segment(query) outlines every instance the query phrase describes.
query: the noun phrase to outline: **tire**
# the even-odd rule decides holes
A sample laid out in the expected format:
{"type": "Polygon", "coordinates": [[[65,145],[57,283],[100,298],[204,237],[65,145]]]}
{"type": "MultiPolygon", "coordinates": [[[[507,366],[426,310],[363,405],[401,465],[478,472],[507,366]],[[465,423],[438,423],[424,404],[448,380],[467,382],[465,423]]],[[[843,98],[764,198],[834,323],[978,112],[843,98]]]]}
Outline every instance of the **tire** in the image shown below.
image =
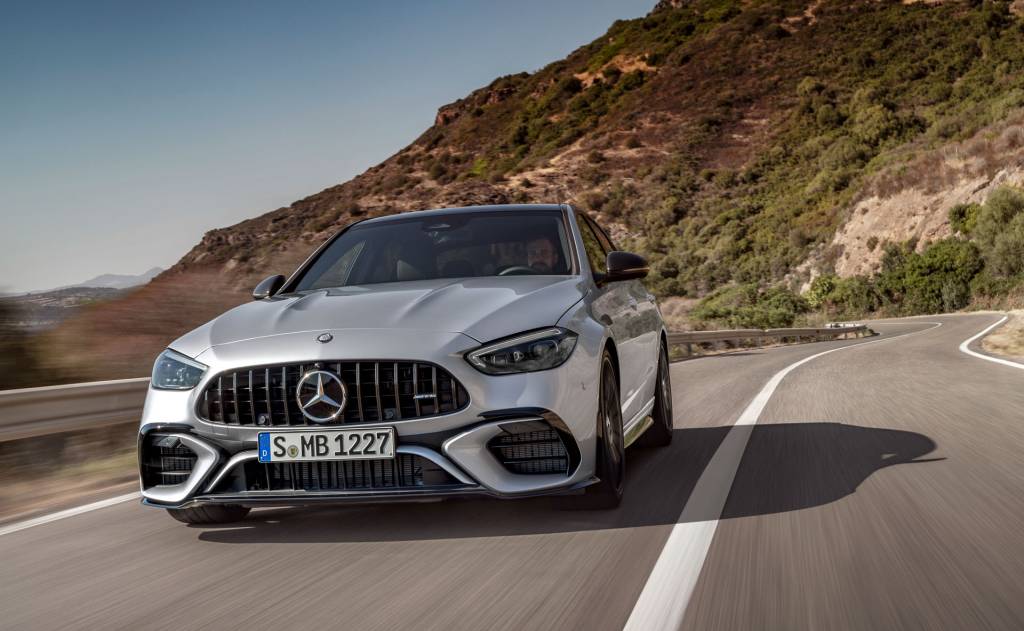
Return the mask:
{"type": "Polygon", "coordinates": [[[606,510],[615,508],[620,504],[623,494],[625,471],[625,453],[620,400],[616,372],[609,351],[603,352],[598,404],[597,423],[598,435],[595,473],[599,481],[587,488],[583,501],[587,508],[606,510]]]}
{"type": "Polygon", "coordinates": [[[245,518],[251,509],[247,507],[238,505],[217,505],[213,504],[181,509],[166,509],[171,517],[181,522],[194,525],[217,524],[236,522],[245,518]]]}
{"type": "Polygon", "coordinates": [[[637,439],[637,444],[644,447],[662,447],[667,446],[672,442],[673,434],[673,423],[672,394],[667,350],[663,344],[660,349],[654,407],[652,411],[653,424],[637,439]]]}

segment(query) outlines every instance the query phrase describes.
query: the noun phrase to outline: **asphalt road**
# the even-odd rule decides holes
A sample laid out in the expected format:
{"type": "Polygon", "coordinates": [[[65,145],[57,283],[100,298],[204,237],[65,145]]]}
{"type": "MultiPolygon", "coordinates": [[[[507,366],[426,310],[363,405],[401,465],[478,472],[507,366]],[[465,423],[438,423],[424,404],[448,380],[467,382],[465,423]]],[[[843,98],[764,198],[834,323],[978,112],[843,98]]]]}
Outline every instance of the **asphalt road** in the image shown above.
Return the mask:
{"type": "Polygon", "coordinates": [[[670,449],[632,451],[628,457],[626,500],[617,512],[568,510],[555,499],[510,501],[480,500],[368,507],[258,510],[242,523],[226,527],[188,527],[132,501],[0,536],[0,629],[258,629],[285,628],[393,629],[612,629],[669,626],[697,629],[1024,629],[1024,371],[965,355],[957,346],[999,318],[980,313],[873,324],[882,337],[758,350],[697,359],[673,365],[677,435],[670,449]],[[815,357],[770,384],[776,374],[801,359],[846,346],[857,346],[815,357]],[[662,577],[690,576],[692,585],[678,584],[662,577]],[[757,425],[734,425],[754,411],[757,425]],[[681,548],[685,562],[662,562],[681,548]],[[708,538],[705,547],[694,544],[694,531],[708,538]],[[653,625],[662,609],[677,611],[653,625]],[[736,447],[736,467],[724,456],[736,447]]]}

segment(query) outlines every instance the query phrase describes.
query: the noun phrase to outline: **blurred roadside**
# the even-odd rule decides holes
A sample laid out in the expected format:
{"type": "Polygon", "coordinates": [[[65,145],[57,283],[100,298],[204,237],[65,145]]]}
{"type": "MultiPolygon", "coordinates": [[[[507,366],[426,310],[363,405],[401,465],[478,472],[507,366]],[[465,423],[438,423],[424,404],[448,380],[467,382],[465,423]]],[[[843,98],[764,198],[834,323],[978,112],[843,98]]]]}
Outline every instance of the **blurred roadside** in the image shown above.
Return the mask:
{"type": "MultiPolygon", "coordinates": [[[[67,432],[0,442],[0,523],[27,518],[39,513],[50,512],[87,501],[94,495],[99,499],[134,490],[137,486],[136,441],[137,423],[133,421],[83,431],[67,432]]],[[[48,327],[64,318],[50,310],[33,313],[14,299],[0,299],[0,390],[16,389],[81,381],[84,374],[69,368],[58,360],[59,347],[52,344],[48,327]]],[[[140,368],[125,368],[139,375],[147,372],[140,361],[140,368]]]]}
{"type": "Polygon", "coordinates": [[[17,440],[0,442],[0,524],[80,504],[94,495],[99,499],[137,489],[136,438],[137,424],[133,422],[75,432],[67,432],[17,440]]]}

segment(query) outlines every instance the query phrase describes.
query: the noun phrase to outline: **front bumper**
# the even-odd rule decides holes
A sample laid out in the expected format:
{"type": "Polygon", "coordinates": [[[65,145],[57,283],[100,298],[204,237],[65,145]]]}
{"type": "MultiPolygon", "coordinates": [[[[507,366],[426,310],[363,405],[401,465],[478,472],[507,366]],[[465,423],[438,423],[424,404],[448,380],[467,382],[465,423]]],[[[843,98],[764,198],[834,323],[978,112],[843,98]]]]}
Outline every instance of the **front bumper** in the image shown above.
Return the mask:
{"type": "MultiPolygon", "coordinates": [[[[595,481],[589,476],[579,474],[581,460],[579,446],[561,419],[547,410],[517,410],[498,415],[445,435],[432,435],[425,443],[399,442],[394,460],[336,461],[270,464],[259,463],[257,449],[242,449],[229,454],[228,446],[198,435],[185,426],[160,424],[144,426],[139,437],[139,454],[144,504],[168,508],[183,508],[204,503],[255,505],[302,505],[323,502],[417,501],[432,498],[458,496],[523,497],[575,491],[595,481]],[[556,444],[564,458],[564,472],[520,474],[522,460],[504,459],[503,454],[517,455],[514,450],[538,445],[550,452],[556,444]]],[[[562,462],[542,456],[525,464],[562,462]]]]}
{"type": "MultiPolygon", "coordinates": [[[[374,331],[334,329],[334,342],[328,345],[316,343],[311,335],[286,335],[211,348],[197,358],[211,367],[200,384],[188,392],[150,389],[145,405],[140,430],[140,462],[146,462],[145,437],[152,433],[181,434],[214,452],[198,462],[185,479],[150,478],[142,467],[142,494],[147,504],[178,508],[204,502],[256,504],[267,503],[303,504],[323,501],[384,500],[472,494],[506,498],[572,491],[593,482],[596,429],[598,371],[602,340],[599,334],[582,335],[571,358],[558,368],[533,373],[493,376],[481,374],[464,360],[463,353],[480,343],[459,333],[374,331]],[[196,415],[198,397],[217,374],[269,362],[359,360],[370,357],[432,362],[450,372],[468,392],[469,403],[456,412],[425,418],[402,419],[380,423],[355,423],[322,427],[354,429],[384,425],[395,427],[397,451],[417,458],[416,475],[425,476],[422,484],[369,488],[357,483],[353,489],[339,472],[326,474],[334,481],[326,491],[314,489],[325,477],[305,470],[290,472],[270,471],[268,488],[225,484],[254,461],[259,433],[269,428],[209,423],[196,415]],[[510,422],[540,422],[558,431],[572,457],[572,467],[563,474],[518,473],[505,468],[488,445],[510,422]],[[296,490],[280,482],[298,476],[303,483],[296,490]],[[428,484],[436,474],[444,484],[428,484]]],[[[272,431],[305,431],[313,428],[276,428],[272,431]]]]}

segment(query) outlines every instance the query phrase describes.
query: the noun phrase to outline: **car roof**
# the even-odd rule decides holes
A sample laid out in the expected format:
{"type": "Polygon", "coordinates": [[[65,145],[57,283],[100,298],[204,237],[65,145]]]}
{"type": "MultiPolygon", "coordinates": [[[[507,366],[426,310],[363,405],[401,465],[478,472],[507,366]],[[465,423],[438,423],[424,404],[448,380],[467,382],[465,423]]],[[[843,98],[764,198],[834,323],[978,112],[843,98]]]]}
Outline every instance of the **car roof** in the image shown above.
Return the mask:
{"type": "Polygon", "coordinates": [[[371,218],[360,222],[362,224],[381,223],[413,217],[429,217],[434,215],[465,214],[488,212],[510,212],[549,211],[558,211],[563,209],[565,205],[557,204],[503,204],[499,205],[484,205],[423,210],[396,213],[396,214],[371,218]]]}

